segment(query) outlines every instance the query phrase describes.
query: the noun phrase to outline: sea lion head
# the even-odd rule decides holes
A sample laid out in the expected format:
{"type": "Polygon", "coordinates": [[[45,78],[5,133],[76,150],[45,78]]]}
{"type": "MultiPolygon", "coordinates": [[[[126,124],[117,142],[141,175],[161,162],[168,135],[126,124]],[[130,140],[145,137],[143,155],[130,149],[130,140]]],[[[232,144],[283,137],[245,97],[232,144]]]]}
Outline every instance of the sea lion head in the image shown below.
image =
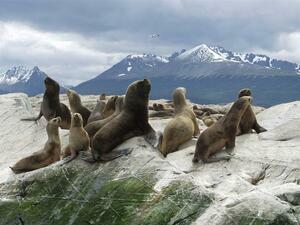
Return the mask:
{"type": "Polygon", "coordinates": [[[72,119],[71,123],[71,127],[82,127],[83,125],[83,121],[82,117],[80,113],[74,113],[72,119]]]}
{"type": "Polygon", "coordinates": [[[243,96],[239,98],[234,104],[235,107],[239,110],[245,110],[252,102],[252,97],[250,96],[243,96]]]}
{"type": "Polygon", "coordinates": [[[69,101],[70,105],[73,106],[79,105],[81,104],[81,100],[79,96],[76,91],[69,89],[68,88],[67,93],[66,91],[69,101]]]}
{"type": "Polygon", "coordinates": [[[58,117],[51,119],[47,124],[47,125],[46,129],[48,134],[57,134],[58,132],[58,128],[61,124],[62,119],[60,119],[62,118],[58,116],[58,117]]]}
{"type": "Polygon", "coordinates": [[[55,94],[59,93],[60,89],[60,87],[58,83],[54,80],[49,77],[47,77],[44,79],[44,83],[46,88],[46,92],[49,93],[53,93],[55,94]]]}
{"type": "Polygon", "coordinates": [[[115,110],[116,102],[118,98],[118,96],[114,95],[115,96],[111,96],[108,100],[104,108],[102,113],[105,114],[110,111],[113,110],[115,110]]]}
{"type": "Polygon", "coordinates": [[[138,80],[129,85],[126,92],[125,99],[124,107],[127,108],[133,108],[137,106],[148,107],[148,104],[149,96],[151,88],[151,84],[150,80],[146,79],[142,80],[138,80]]]}
{"type": "Polygon", "coordinates": [[[159,110],[162,111],[166,110],[165,109],[165,106],[163,104],[159,103],[158,102],[158,106],[157,104],[159,110]]]}
{"type": "Polygon", "coordinates": [[[106,94],[105,93],[101,93],[99,97],[100,102],[102,100],[106,100],[106,94]]]}
{"type": "Polygon", "coordinates": [[[173,93],[173,101],[175,108],[175,109],[179,107],[185,106],[186,104],[186,88],[182,87],[179,87],[175,89],[173,93]]]}
{"type": "Polygon", "coordinates": [[[115,110],[120,112],[122,110],[124,101],[124,96],[118,96],[118,97],[115,104],[115,110]]]}
{"type": "Polygon", "coordinates": [[[251,94],[251,89],[247,88],[243,88],[245,89],[241,89],[239,92],[238,98],[242,97],[243,96],[251,96],[252,92],[251,94]]]}
{"type": "Polygon", "coordinates": [[[159,111],[158,104],[157,103],[153,103],[153,110],[158,111],[159,111]]]}

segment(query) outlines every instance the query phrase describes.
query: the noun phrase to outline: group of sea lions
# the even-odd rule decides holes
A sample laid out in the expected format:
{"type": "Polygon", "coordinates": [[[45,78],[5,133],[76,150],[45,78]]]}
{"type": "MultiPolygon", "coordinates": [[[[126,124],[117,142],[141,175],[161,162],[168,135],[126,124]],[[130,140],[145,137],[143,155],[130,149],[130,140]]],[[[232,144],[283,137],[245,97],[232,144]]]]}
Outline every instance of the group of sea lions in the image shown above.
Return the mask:
{"type": "Polygon", "coordinates": [[[173,102],[165,104],[158,103],[148,106],[151,84],[148,79],[138,80],[129,85],[124,96],[113,96],[109,98],[104,94],[100,95],[97,104],[92,112],[86,107],[82,105],[80,97],[74,90],[67,90],[71,110],[59,100],[60,87],[58,83],[49,77],[44,80],[46,88],[38,117],[22,119],[29,121],[38,121],[43,115],[48,122],[46,129],[48,135],[48,139],[43,149],[19,161],[11,167],[14,173],[21,173],[47,166],[63,158],[65,163],[71,162],[82,151],[82,159],[89,162],[102,161],[108,161],[130,153],[130,149],[124,149],[120,151],[111,151],[116,147],[130,138],[138,136],[144,136],[145,140],[157,148],[165,156],[169,153],[177,151],[179,146],[194,137],[198,137],[193,162],[213,162],[223,159],[229,159],[235,144],[235,137],[254,130],[258,133],[267,131],[258,124],[251,106],[252,97],[250,89],[241,89],[238,98],[225,115],[211,116],[217,114],[214,110],[207,108],[200,109],[196,106],[191,106],[186,99],[186,88],[176,88],[173,94],[173,102]],[[157,134],[149,123],[149,117],[173,117],[166,126],[163,133],[159,133],[158,143],[156,143],[157,134]],[[69,129],[69,144],[61,152],[61,143],[59,133],[59,127],[63,129],[69,129]],[[199,115],[208,127],[201,134],[197,121],[199,115]],[[228,154],[218,157],[214,154],[219,152],[224,146],[228,154]]]}

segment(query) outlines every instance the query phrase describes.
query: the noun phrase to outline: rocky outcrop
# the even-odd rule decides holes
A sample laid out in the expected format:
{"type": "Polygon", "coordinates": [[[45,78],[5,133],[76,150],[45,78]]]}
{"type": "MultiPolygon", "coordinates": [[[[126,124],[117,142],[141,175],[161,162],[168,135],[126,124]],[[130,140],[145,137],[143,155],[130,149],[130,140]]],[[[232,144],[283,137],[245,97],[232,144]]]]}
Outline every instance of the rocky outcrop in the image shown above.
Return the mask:
{"type": "MultiPolygon", "coordinates": [[[[1,123],[0,134],[0,224],[131,224],[146,224],[150,225],[181,224],[205,225],[260,224],[279,225],[300,223],[300,137],[300,102],[293,102],[275,106],[260,112],[257,117],[260,124],[270,130],[259,135],[252,133],[237,137],[235,153],[231,160],[208,164],[192,164],[196,138],[180,147],[180,151],[170,154],[165,158],[141,137],[133,138],[118,146],[119,149],[132,148],[132,153],[111,162],[90,164],[77,159],[66,165],[59,162],[48,167],[24,174],[14,175],[8,167],[21,158],[41,148],[46,140],[45,123],[43,119],[37,123],[20,121],[21,118],[37,113],[40,97],[29,98],[23,94],[0,95],[0,119],[1,123]]],[[[152,118],[150,122],[156,130],[162,130],[169,119],[152,118]]],[[[96,101],[96,96],[85,96],[82,101],[86,106],[96,101]]],[[[67,145],[68,131],[60,130],[63,146],[67,145]]],[[[201,128],[205,129],[204,125],[199,121],[201,128]]],[[[62,96],[64,103],[66,98],[62,96]]]]}

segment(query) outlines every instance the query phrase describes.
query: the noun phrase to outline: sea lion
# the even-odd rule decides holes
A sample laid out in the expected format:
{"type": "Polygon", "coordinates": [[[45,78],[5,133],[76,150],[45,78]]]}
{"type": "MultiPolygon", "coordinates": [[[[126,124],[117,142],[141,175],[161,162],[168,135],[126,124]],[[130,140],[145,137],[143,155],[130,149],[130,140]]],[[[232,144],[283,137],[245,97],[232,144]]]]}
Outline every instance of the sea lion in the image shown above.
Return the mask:
{"type": "Polygon", "coordinates": [[[105,93],[101,93],[99,97],[100,100],[106,100],[106,94],[105,93]]]}
{"type": "Polygon", "coordinates": [[[223,114],[211,114],[207,116],[204,116],[203,115],[202,120],[207,127],[209,127],[218,121],[218,120],[224,116],[223,114]]]}
{"type": "Polygon", "coordinates": [[[193,107],[193,111],[197,118],[202,119],[203,116],[205,112],[203,112],[203,111],[199,109],[194,109],[193,107]]]}
{"type": "MultiPolygon", "coordinates": [[[[123,108],[120,114],[115,117],[108,123],[101,128],[94,136],[92,143],[92,153],[93,161],[99,161],[97,160],[108,161],[114,159],[128,153],[130,151],[126,149],[121,153],[111,152],[115,147],[127,140],[133,137],[144,135],[146,135],[147,141],[152,141],[148,138],[152,138],[155,132],[151,126],[148,122],[148,107],[149,95],[151,88],[151,82],[147,79],[136,81],[129,85],[125,95],[124,103],[123,108]]],[[[90,160],[86,158],[85,160],[90,160]]]]}
{"type": "Polygon", "coordinates": [[[174,90],[173,95],[173,100],[175,108],[175,117],[169,121],[164,130],[163,134],[160,138],[159,151],[165,156],[170,153],[178,150],[178,146],[190,140],[193,136],[197,136],[200,132],[198,124],[196,120],[196,117],[192,109],[188,105],[186,101],[186,89],[181,87],[174,90]]]}
{"type": "Polygon", "coordinates": [[[69,100],[70,108],[71,106],[71,111],[73,114],[76,113],[80,113],[82,117],[83,121],[83,126],[85,126],[86,125],[89,118],[91,114],[91,111],[84,106],[82,105],[80,96],[79,95],[76,91],[72,90],[68,89],[70,90],[67,90],[67,95],[69,100]]]}
{"type": "MultiPolygon", "coordinates": [[[[174,109],[170,107],[165,104],[159,103],[153,103],[153,106],[151,108],[153,110],[149,111],[149,117],[169,117],[174,116],[174,109]]],[[[148,108],[150,109],[150,107],[148,108]]]]}
{"type": "Polygon", "coordinates": [[[91,123],[98,120],[102,118],[102,114],[104,109],[106,105],[106,101],[102,99],[100,95],[99,98],[97,101],[97,103],[95,107],[91,113],[88,119],[87,124],[91,123]]]}
{"type": "Polygon", "coordinates": [[[160,111],[159,107],[158,109],[158,104],[157,103],[153,103],[152,107],[154,111],[160,111]]]}
{"type": "Polygon", "coordinates": [[[115,103],[115,110],[113,114],[106,118],[101,120],[94,121],[86,125],[84,128],[88,134],[91,140],[97,131],[101,129],[101,128],[115,117],[121,112],[123,106],[124,96],[118,96],[115,103]]]}
{"type": "Polygon", "coordinates": [[[79,151],[87,151],[89,150],[90,142],[89,136],[83,127],[83,119],[80,113],[74,113],[72,117],[70,130],[69,139],[69,145],[64,149],[63,158],[70,156],[70,158],[64,163],[67,163],[75,159],[79,151]]]}
{"type": "Polygon", "coordinates": [[[119,96],[111,96],[108,100],[104,109],[102,113],[102,115],[100,119],[104,119],[110,116],[114,113],[115,109],[116,101],[118,97],[119,96]]]}
{"type": "Polygon", "coordinates": [[[59,133],[59,129],[58,129],[61,124],[61,120],[60,116],[55,118],[51,119],[48,123],[46,127],[48,138],[47,142],[45,144],[43,149],[37,152],[36,152],[29,156],[20,160],[14,165],[10,167],[15,174],[16,172],[16,174],[34,170],[44,167],[45,167],[55,162],[60,160],[61,148],[61,143],[59,133]]]}
{"type": "Polygon", "coordinates": [[[228,152],[232,151],[235,146],[235,140],[238,127],[241,119],[244,113],[248,106],[250,106],[253,97],[247,96],[243,96],[236,101],[226,115],[216,122],[216,123],[209,127],[201,133],[198,139],[196,146],[193,162],[197,162],[201,159],[204,163],[218,161],[224,159],[229,159],[230,155],[225,156],[218,158],[208,158],[212,155],[219,151],[225,146],[228,152]]]}
{"type": "MultiPolygon", "coordinates": [[[[243,115],[239,124],[239,128],[237,132],[237,135],[240,135],[251,132],[253,128],[254,131],[255,130],[256,133],[259,133],[267,131],[267,130],[259,125],[256,119],[255,113],[254,113],[252,108],[250,104],[249,106],[245,111],[243,115]]],[[[241,89],[239,93],[238,98],[245,96],[251,96],[251,90],[247,88],[243,88],[245,89],[241,89]]]]}
{"type": "Polygon", "coordinates": [[[71,121],[71,115],[70,111],[66,105],[60,102],[59,96],[60,88],[59,84],[55,81],[49,77],[46,77],[44,81],[45,86],[46,88],[45,92],[43,96],[43,101],[41,105],[40,113],[37,117],[27,118],[22,119],[20,120],[27,121],[35,121],[39,120],[43,115],[47,121],[51,120],[53,118],[57,117],[61,117],[61,123],[60,127],[63,129],[69,129],[71,121]]]}

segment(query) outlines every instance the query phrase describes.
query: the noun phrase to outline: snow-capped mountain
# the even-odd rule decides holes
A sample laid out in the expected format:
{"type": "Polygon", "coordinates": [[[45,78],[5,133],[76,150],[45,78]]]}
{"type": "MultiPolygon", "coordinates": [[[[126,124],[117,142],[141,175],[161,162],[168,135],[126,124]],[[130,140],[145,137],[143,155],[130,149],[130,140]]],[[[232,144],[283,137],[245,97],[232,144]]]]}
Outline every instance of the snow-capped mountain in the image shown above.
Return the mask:
{"type": "Polygon", "coordinates": [[[221,47],[211,47],[203,44],[188,50],[183,50],[175,52],[168,57],[159,56],[151,54],[133,55],[129,55],[109,69],[105,71],[96,77],[75,87],[75,90],[83,94],[98,94],[98,91],[119,94],[123,94],[128,86],[132,81],[146,77],[150,78],[152,84],[151,98],[171,98],[171,94],[174,88],[181,86],[187,87],[188,91],[188,95],[194,102],[203,103],[223,103],[232,101],[236,96],[239,89],[246,87],[252,88],[255,96],[256,103],[263,105],[270,105],[292,100],[300,99],[300,65],[283,60],[274,59],[265,55],[249,53],[243,54],[229,51],[221,47]]]}
{"type": "Polygon", "coordinates": [[[44,79],[47,75],[36,66],[31,69],[29,69],[23,66],[14,66],[5,72],[1,74],[0,75],[0,90],[2,90],[2,93],[19,92],[23,92],[28,94],[29,95],[34,95],[45,92],[44,91],[44,79]]]}

